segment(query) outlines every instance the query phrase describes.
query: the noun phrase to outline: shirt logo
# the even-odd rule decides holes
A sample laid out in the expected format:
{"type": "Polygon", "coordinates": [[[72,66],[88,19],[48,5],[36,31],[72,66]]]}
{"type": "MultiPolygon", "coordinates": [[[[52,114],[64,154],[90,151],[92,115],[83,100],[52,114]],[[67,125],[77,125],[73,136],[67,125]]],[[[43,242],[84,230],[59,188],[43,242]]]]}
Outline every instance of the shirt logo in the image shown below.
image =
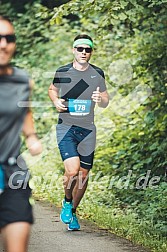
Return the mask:
{"type": "Polygon", "coordinates": [[[96,76],[97,75],[92,75],[91,78],[95,78],[96,76]]]}

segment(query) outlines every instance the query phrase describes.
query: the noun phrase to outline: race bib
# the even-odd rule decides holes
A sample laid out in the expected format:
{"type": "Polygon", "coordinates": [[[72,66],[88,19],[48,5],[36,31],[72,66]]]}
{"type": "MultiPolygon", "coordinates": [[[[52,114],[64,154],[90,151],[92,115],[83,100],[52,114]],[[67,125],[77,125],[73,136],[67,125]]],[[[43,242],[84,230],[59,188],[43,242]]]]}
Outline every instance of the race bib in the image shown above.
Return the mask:
{"type": "Polygon", "coordinates": [[[85,100],[73,99],[69,99],[69,111],[70,115],[73,115],[82,116],[86,115],[90,113],[91,104],[91,100],[85,100]]]}

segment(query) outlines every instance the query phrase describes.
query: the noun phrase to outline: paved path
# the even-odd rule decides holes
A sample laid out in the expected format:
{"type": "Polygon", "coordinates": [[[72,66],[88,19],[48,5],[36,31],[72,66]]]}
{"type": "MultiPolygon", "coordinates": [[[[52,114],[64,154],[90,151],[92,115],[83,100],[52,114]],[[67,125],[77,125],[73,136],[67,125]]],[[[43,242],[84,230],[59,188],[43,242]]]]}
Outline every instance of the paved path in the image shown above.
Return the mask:
{"type": "MultiPolygon", "coordinates": [[[[36,220],[35,225],[33,225],[31,237],[29,247],[29,252],[148,252],[144,249],[133,245],[130,242],[116,236],[106,231],[99,228],[87,221],[83,220],[80,221],[81,226],[82,230],[70,232],[66,230],[66,225],[59,221],[59,214],[57,209],[53,206],[49,204],[36,202],[34,209],[35,217],[36,220]]],[[[0,244],[0,252],[4,251],[3,250],[0,244]]]]}
{"type": "Polygon", "coordinates": [[[66,230],[66,225],[61,222],[60,223],[58,210],[53,206],[41,203],[35,204],[35,209],[36,223],[33,227],[33,229],[29,247],[29,252],[145,252],[147,251],[139,247],[134,246],[129,242],[116,236],[111,234],[104,230],[102,230],[91,224],[87,221],[81,221],[81,231],[74,232],[70,232],[66,230]]]}

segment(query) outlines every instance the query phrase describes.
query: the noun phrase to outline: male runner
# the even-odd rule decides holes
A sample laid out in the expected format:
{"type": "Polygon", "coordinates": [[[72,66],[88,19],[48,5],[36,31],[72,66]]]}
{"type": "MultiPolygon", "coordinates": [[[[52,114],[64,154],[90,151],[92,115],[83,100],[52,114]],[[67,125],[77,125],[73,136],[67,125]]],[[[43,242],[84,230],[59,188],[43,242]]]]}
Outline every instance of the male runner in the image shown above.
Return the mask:
{"type": "Polygon", "coordinates": [[[10,66],[10,62],[15,52],[16,46],[16,38],[12,22],[6,17],[0,15],[0,175],[0,230],[3,238],[4,246],[6,252],[26,252],[27,250],[31,224],[33,223],[32,207],[29,201],[31,190],[28,184],[29,172],[23,159],[20,159],[20,135],[22,130],[26,138],[27,147],[28,147],[32,155],[36,155],[42,152],[42,148],[41,143],[36,136],[31,111],[27,108],[18,106],[18,101],[28,101],[30,93],[30,81],[26,72],[19,68],[10,66]]]}
{"type": "Polygon", "coordinates": [[[65,167],[64,182],[65,197],[62,204],[62,210],[60,216],[61,220],[66,224],[68,224],[68,230],[79,230],[80,228],[76,214],[76,210],[86,190],[88,182],[88,174],[93,165],[94,154],[96,138],[96,129],[94,123],[94,108],[96,104],[100,107],[106,108],[109,102],[109,97],[106,89],[104,73],[101,69],[89,63],[93,49],[93,39],[87,35],[83,34],[77,36],[74,40],[72,51],[74,55],[74,59],[72,63],[61,67],[56,71],[54,80],[49,89],[49,95],[59,113],[59,117],[57,127],[57,139],[60,152],[65,167]]]}

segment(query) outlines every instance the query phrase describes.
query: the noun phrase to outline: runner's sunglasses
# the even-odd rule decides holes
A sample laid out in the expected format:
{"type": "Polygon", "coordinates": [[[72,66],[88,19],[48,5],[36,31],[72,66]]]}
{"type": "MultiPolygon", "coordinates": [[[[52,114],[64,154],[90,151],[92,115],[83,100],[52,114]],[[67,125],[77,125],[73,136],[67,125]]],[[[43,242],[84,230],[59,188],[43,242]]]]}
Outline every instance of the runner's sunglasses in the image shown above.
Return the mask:
{"type": "Polygon", "coordinates": [[[86,53],[91,53],[92,52],[92,48],[78,47],[74,47],[76,48],[78,52],[83,52],[85,50],[86,53]]]}
{"type": "Polygon", "coordinates": [[[5,38],[8,44],[9,43],[14,43],[16,41],[16,37],[15,34],[11,34],[3,35],[0,34],[0,42],[2,38],[5,38]]]}

